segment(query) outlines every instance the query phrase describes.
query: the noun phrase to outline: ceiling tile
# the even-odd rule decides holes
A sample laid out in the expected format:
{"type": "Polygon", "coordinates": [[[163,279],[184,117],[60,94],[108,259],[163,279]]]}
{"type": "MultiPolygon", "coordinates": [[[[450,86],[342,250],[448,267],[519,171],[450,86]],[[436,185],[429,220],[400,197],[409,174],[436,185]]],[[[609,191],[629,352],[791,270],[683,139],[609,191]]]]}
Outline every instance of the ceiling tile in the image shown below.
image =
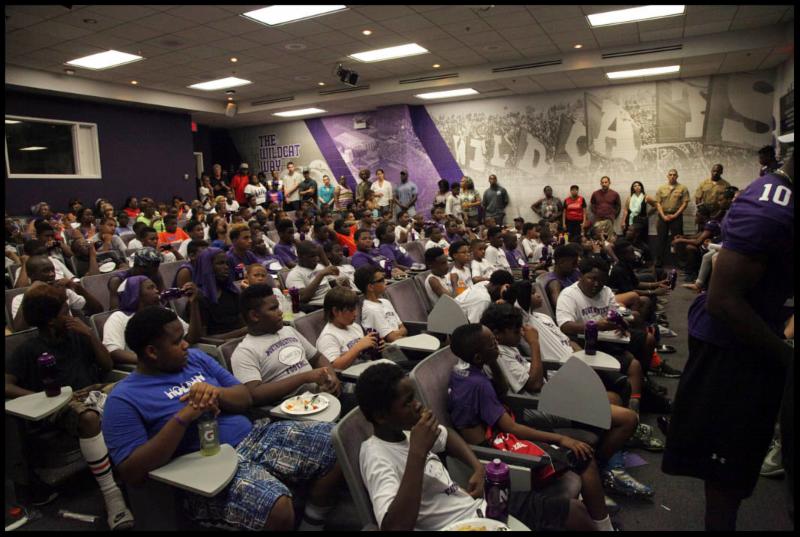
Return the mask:
{"type": "Polygon", "coordinates": [[[557,73],[552,74],[547,74],[531,76],[531,79],[540,85],[543,89],[551,91],[554,90],[567,89],[571,89],[575,88],[575,84],[567,77],[563,74],[557,73]]]}
{"type": "Polygon", "coordinates": [[[705,35],[709,35],[728,31],[730,26],[730,21],[723,21],[721,22],[714,22],[698,25],[686,26],[684,30],[684,38],[705,35]]]}
{"type": "MultiPolygon", "coordinates": [[[[67,7],[61,5],[57,6],[37,5],[15,5],[6,7],[7,11],[26,13],[44,19],[46,19],[62,15],[70,11],[67,7]]],[[[73,10],[77,12],[80,8],[75,7],[73,10]]]]}
{"type": "Polygon", "coordinates": [[[243,17],[239,16],[231,16],[223,18],[205,23],[206,26],[226,32],[230,35],[234,35],[239,36],[243,34],[257,31],[268,32],[278,32],[284,35],[288,35],[275,28],[271,28],[243,17]]]}
{"type": "Polygon", "coordinates": [[[434,27],[435,25],[426,18],[418,14],[413,14],[400,17],[381,21],[381,24],[396,32],[434,27]]]}
{"type": "Polygon", "coordinates": [[[483,21],[490,25],[494,29],[503,31],[510,28],[534,26],[538,26],[537,22],[529,12],[524,10],[516,12],[511,16],[505,14],[501,15],[494,15],[482,17],[483,21]]]}
{"type": "Polygon", "coordinates": [[[13,43],[16,46],[24,47],[30,51],[48,47],[64,41],[63,39],[43,33],[36,32],[32,32],[26,29],[19,29],[6,34],[6,42],[7,46],[13,43]]]}
{"type": "Polygon", "coordinates": [[[764,27],[773,25],[779,22],[782,16],[782,13],[774,13],[769,15],[745,17],[741,16],[741,10],[731,24],[730,29],[735,30],[748,29],[764,27]]]}
{"type": "Polygon", "coordinates": [[[581,17],[584,15],[579,6],[575,5],[552,6],[542,5],[531,5],[527,7],[529,11],[534,17],[538,23],[551,22],[549,21],[581,17]]]}
{"type": "Polygon", "coordinates": [[[573,18],[556,20],[547,22],[546,24],[542,24],[542,28],[549,34],[555,34],[562,33],[585,30],[589,30],[589,25],[585,17],[575,17],[573,18]]]}
{"type": "Polygon", "coordinates": [[[488,24],[479,20],[470,22],[450,23],[441,25],[441,28],[453,36],[459,38],[469,34],[473,34],[485,32],[494,30],[488,24]]]}
{"type": "Polygon", "coordinates": [[[317,22],[331,29],[340,29],[349,28],[357,26],[362,26],[367,29],[372,20],[360,14],[352,9],[346,11],[335,13],[316,19],[317,22]]]}
{"type": "Polygon", "coordinates": [[[787,54],[783,53],[772,53],[765,58],[759,66],[758,69],[764,69],[773,68],[778,66],[784,63],[787,59],[787,54]]]}
{"type": "Polygon", "coordinates": [[[472,10],[470,6],[460,5],[462,6],[453,5],[430,11],[424,13],[425,18],[437,25],[441,26],[450,23],[464,23],[468,22],[472,23],[481,20],[479,16],[472,10]]]}
{"type": "Polygon", "coordinates": [[[791,5],[784,15],[781,20],[783,22],[790,21],[794,20],[794,15],[795,9],[794,5],[791,5]]]}
{"type": "Polygon", "coordinates": [[[255,43],[268,45],[282,42],[286,42],[294,38],[291,35],[276,29],[262,27],[262,28],[255,31],[244,33],[237,33],[238,36],[244,39],[251,41],[255,43]]]}
{"type": "Polygon", "coordinates": [[[7,5],[6,12],[6,31],[22,28],[36,24],[45,20],[44,18],[22,11],[11,11],[7,5]]]}
{"type": "Polygon", "coordinates": [[[259,45],[250,40],[238,37],[229,37],[208,43],[216,47],[221,48],[229,52],[237,52],[254,48],[254,45],[259,45]]]}
{"type": "Polygon", "coordinates": [[[106,31],[83,37],[75,41],[76,42],[82,44],[91,45],[95,47],[98,47],[103,50],[119,50],[122,52],[128,52],[128,50],[120,50],[123,48],[131,48],[130,46],[134,44],[134,41],[125,37],[121,37],[118,33],[113,30],[106,31]]]}
{"type": "Polygon", "coordinates": [[[513,40],[520,38],[526,38],[540,36],[546,36],[547,35],[540,25],[536,24],[533,24],[529,26],[512,28],[501,30],[506,39],[513,40]]]}
{"type": "Polygon", "coordinates": [[[459,40],[471,46],[480,45],[487,45],[492,44],[505,43],[506,39],[500,33],[493,31],[488,32],[474,33],[471,32],[460,37],[459,40]]]}
{"type": "Polygon", "coordinates": [[[786,5],[740,5],[736,17],[738,19],[754,18],[770,16],[782,16],[790,6],[786,5]]]}
{"type": "Polygon", "coordinates": [[[635,25],[627,27],[624,32],[618,28],[595,28],[592,31],[598,44],[602,47],[615,47],[639,43],[639,37],[635,25]]]}
{"type": "Polygon", "coordinates": [[[159,13],[157,14],[148,16],[137,20],[136,23],[149,28],[167,33],[183,30],[195,26],[195,24],[191,21],[164,13],[159,13]]]}
{"type": "Polygon", "coordinates": [[[50,20],[45,21],[28,27],[29,31],[45,33],[54,37],[66,40],[76,39],[93,33],[91,30],[78,27],[50,20]]]}
{"type": "Polygon", "coordinates": [[[316,22],[321,19],[316,18],[312,20],[299,21],[294,23],[286,24],[280,26],[281,31],[295,37],[301,37],[323,33],[326,33],[330,31],[329,27],[325,26],[319,22],[316,22]]]}
{"type": "Polygon", "coordinates": [[[674,28],[670,29],[649,31],[640,31],[639,36],[641,42],[667,40],[680,39],[683,35],[683,28],[674,28]]]}
{"type": "Polygon", "coordinates": [[[191,56],[192,58],[203,59],[223,55],[229,55],[224,49],[204,44],[187,48],[184,52],[187,56],[191,56]]]}
{"type": "Polygon", "coordinates": [[[545,57],[561,53],[556,45],[546,45],[530,48],[516,48],[526,59],[537,59],[545,57]]]}
{"type": "Polygon", "coordinates": [[[140,5],[94,5],[87,6],[89,10],[102,16],[107,16],[125,22],[137,20],[145,17],[152,16],[158,13],[157,11],[152,9],[148,6],[140,5]]]}
{"type": "Polygon", "coordinates": [[[186,5],[172,8],[165,13],[175,16],[202,24],[226,18],[230,16],[230,12],[224,10],[220,8],[210,5],[186,5]]]}
{"type": "Polygon", "coordinates": [[[772,47],[768,47],[747,51],[732,53],[728,53],[720,68],[720,72],[747,71],[755,71],[763,61],[772,51],[772,47]]]}
{"type": "Polygon", "coordinates": [[[635,6],[627,5],[582,5],[580,7],[582,12],[586,15],[601,13],[618,10],[630,8],[635,6]]]}
{"type": "Polygon", "coordinates": [[[726,54],[721,53],[719,54],[714,54],[688,57],[681,60],[681,67],[685,66],[700,65],[714,64],[718,66],[724,61],[726,54]]]}
{"type": "Polygon", "coordinates": [[[361,5],[352,7],[352,9],[370,19],[377,21],[381,21],[415,14],[415,11],[406,6],[400,5],[361,5]]]}
{"type": "Polygon", "coordinates": [[[443,8],[449,6],[443,5],[411,5],[407,7],[409,7],[416,11],[420,13],[424,13],[430,11],[432,11],[443,8]]]}
{"type": "Polygon", "coordinates": [[[732,21],[739,8],[735,5],[697,6],[688,5],[686,14],[684,17],[684,22],[686,26],[692,26],[706,24],[714,22],[732,21]]]}
{"type": "Polygon", "coordinates": [[[684,16],[674,16],[661,19],[636,23],[639,32],[648,32],[659,31],[667,29],[683,28],[686,21],[684,16]]]}
{"type": "Polygon", "coordinates": [[[201,33],[196,27],[170,34],[169,37],[175,37],[181,41],[192,44],[201,44],[223,39],[228,36],[225,32],[211,28],[204,27],[201,33]]]}

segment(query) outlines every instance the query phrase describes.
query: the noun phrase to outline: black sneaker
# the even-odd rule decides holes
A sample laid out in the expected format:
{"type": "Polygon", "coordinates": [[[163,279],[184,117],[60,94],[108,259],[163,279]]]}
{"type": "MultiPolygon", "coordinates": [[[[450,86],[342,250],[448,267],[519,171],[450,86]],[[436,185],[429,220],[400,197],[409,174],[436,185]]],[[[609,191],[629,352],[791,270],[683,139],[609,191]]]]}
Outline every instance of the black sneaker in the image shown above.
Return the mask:
{"type": "Polygon", "coordinates": [[[605,490],[613,494],[639,498],[651,498],[654,494],[654,490],[650,487],[639,482],[635,479],[623,469],[615,469],[611,470],[605,470],[601,472],[602,483],[605,490]]]}
{"type": "Polygon", "coordinates": [[[652,389],[650,391],[646,390],[642,397],[641,406],[641,410],[645,412],[650,412],[660,414],[670,414],[672,411],[672,401],[668,398],[660,394],[653,392],[652,389]]]}
{"type": "Polygon", "coordinates": [[[649,389],[657,394],[662,396],[667,394],[667,388],[661,385],[654,382],[651,378],[645,377],[645,391],[649,389]]]}
{"type": "Polygon", "coordinates": [[[656,368],[652,368],[649,370],[655,374],[655,375],[666,378],[680,378],[683,372],[669,366],[666,362],[662,360],[661,364],[656,368]]]}
{"type": "Polygon", "coordinates": [[[657,424],[659,429],[666,438],[668,431],[671,418],[668,416],[658,416],[657,419],[657,424]]]}

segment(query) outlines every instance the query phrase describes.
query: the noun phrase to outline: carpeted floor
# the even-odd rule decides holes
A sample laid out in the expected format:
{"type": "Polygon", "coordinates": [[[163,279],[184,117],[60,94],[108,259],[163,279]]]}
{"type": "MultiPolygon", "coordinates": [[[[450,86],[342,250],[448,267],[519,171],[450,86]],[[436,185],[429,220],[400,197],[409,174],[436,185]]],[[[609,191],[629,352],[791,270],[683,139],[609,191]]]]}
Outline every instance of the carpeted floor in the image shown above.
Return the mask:
{"type": "MultiPolygon", "coordinates": [[[[635,450],[649,464],[630,470],[632,475],[655,488],[656,494],[652,501],[617,498],[623,509],[617,517],[626,531],[703,531],[704,501],[703,483],[696,479],[667,476],[660,471],[661,455],[635,450]]],[[[97,526],[57,517],[59,509],[101,515],[103,511],[102,499],[96,484],[87,471],[77,476],[62,486],[60,497],[53,503],[40,509],[42,517],[24,526],[21,530],[107,530],[103,514],[97,526]]],[[[738,529],[745,531],[788,531],[794,527],[787,514],[785,478],[777,479],[761,478],[752,498],[744,502],[739,514],[738,529]]],[[[666,310],[672,329],[679,333],[677,338],[665,338],[664,342],[677,347],[678,353],[666,356],[673,367],[683,369],[687,356],[687,325],[686,314],[695,294],[679,287],[671,295],[666,310]]],[[[359,529],[352,503],[336,510],[335,518],[327,529],[359,529]]],[[[658,378],[658,382],[668,388],[670,396],[674,395],[679,380],[658,378]]],[[[644,414],[643,420],[657,429],[655,415],[644,414]]]]}

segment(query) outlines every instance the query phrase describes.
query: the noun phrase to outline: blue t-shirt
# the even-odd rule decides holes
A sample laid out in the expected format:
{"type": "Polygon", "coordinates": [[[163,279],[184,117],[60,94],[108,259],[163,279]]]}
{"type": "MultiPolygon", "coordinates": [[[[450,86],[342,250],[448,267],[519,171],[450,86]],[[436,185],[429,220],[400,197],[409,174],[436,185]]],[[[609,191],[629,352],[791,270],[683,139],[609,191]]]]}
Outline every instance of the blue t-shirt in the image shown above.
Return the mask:
{"type": "MultiPolygon", "coordinates": [[[[762,319],[778,334],[783,330],[782,306],[794,292],[793,236],[794,212],[793,192],[787,180],[776,174],[770,173],[753,181],[734,201],[722,224],[722,247],[750,257],[762,257],[766,267],[761,279],[746,298],[757,315],[762,319]]],[[[743,343],[730,326],[712,316],[706,309],[707,293],[701,293],[689,308],[689,333],[694,337],[720,347],[731,348],[743,343]]]]}
{"type": "Polygon", "coordinates": [[[506,411],[498,397],[488,376],[480,369],[470,365],[469,369],[462,369],[457,367],[451,372],[448,393],[448,411],[452,422],[455,428],[460,429],[472,427],[479,425],[494,426],[506,411]]]}
{"type": "Polygon", "coordinates": [[[415,195],[416,197],[418,193],[417,185],[409,181],[399,185],[395,187],[395,194],[400,204],[404,206],[408,206],[415,195]]]}
{"type": "Polygon", "coordinates": [[[353,267],[357,269],[365,265],[373,265],[380,268],[380,265],[377,258],[374,256],[361,251],[356,251],[353,255],[350,263],[353,267]]]}
{"type": "Polygon", "coordinates": [[[319,198],[321,202],[325,204],[329,203],[333,198],[334,192],[334,188],[331,184],[327,186],[323,185],[319,187],[319,198]]]}
{"type": "MultiPolygon", "coordinates": [[[[135,371],[116,385],[106,401],[102,423],[103,434],[113,463],[118,465],[127,459],[137,448],[150,440],[187,404],[179,399],[189,391],[191,385],[201,381],[219,387],[229,387],[239,385],[239,381],[210,357],[198,349],[189,349],[187,363],[180,372],[155,375],[145,375],[135,371]]],[[[223,413],[217,416],[220,443],[226,443],[235,447],[250,433],[253,424],[243,415],[223,413]]],[[[188,426],[184,435],[175,452],[174,457],[200,450],[196,421],[188,426]]]]}

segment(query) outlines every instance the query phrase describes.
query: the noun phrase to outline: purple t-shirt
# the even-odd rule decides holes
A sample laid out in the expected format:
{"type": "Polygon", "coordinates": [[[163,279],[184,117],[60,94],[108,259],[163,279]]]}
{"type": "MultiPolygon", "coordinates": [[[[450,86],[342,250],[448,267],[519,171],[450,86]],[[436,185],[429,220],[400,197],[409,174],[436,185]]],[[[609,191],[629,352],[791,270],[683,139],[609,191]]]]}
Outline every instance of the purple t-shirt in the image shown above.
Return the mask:
{"type": "Polygon", "coordinates": [[[452,422],[455,428],[460,429],[472,427],[479,425],[494,426],[505,412],[504,408],[498,397],[490,380],[482,370],[471,365],[468,369],[454,368],[450,376],[448,395],[448,411],[452,422]]]}
{"type": "Polygon", "coordinates": [[[511,268],[520,268],[527,265],[527,261],[525,259],[519,251],[515,249],[510,251],[504,248],[503,250],[511,268]]]}
{"type": "Polygon", "coordinates": [[[404,254],[396,244],[381,244],[378,251],[382,256],[391,261],[406,267],[410,267],[415,262],[406,254],[404,254]]]}
{"type": "Polygon", "coordinates": [[[704,231],[707,231],[712,234],[710,239],[712,243],[718,243],[720,238],[721,232],[721,226],[718,220],[708,220],[704,226],[704,231]]]}
{"type": "Polygon", "coordinates": [[[366,253],[361,251],[356,251],[354,255],[352,256],[350,265],[357,269],[365,265],[373,265],[377,267],[380,267],[377,257],[366,253]]]}
{"type": "MultiPolygon", "coordinates": [[[[753,181],[734,201],[722,224],[722,247],[750,257],[762,256],[767,266],[761,279],[746,298],[753,310],[778,334],[782,331],[781,307],[793,293],[794,274],[793,247],[794,202],[791,188],[787,181],[779,175],[770,173],[753,181]]],[[[696,298],[689,310],[689,332],[693,337],[718,346],[728,348],[743,344],[731,327],[713,317],[705,308],[707,296],[704,292],[696,298]]]]}
{"type": "Polygon", "coordinates": [[[226,254],[226,256],[229,266],[233,272],[235,280],[242,280],[245,276],[246,267],[251,264],[259,263],[258,257],[251,251],[246,251],[244,258],[239,257],[234,251],[232,247],[226,254]],[[237,265],[241,265],[240,264],[244,266],[240,268],[241,273],[237,273],[237,265]]]}
{"type": "Polygon", "coordinates": [[[283,265],[286,266],[297,263],[297,256],[294,250],[293,246],[277,243],[273,250],[274,254],[283,265]]]}

